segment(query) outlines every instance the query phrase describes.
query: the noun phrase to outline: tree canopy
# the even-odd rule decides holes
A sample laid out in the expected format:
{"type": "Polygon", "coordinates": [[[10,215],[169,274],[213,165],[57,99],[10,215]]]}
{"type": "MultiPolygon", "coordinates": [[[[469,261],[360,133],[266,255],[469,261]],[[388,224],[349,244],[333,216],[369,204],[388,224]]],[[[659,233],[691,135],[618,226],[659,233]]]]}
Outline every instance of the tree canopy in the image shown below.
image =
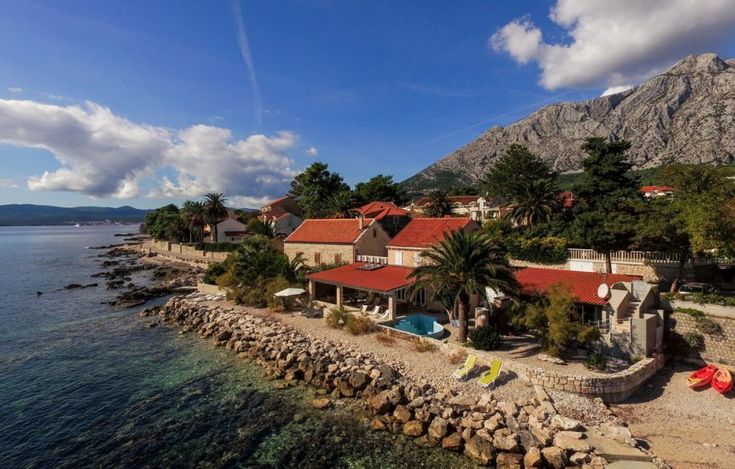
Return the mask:
{"type": "Polygon", "coordinates": [[[574,211],[575,218],[570,228],[570,234],[574,242],[583,247],[589,247],[606,255],[606,272],[611,273],[610,252],[618,250],[627,249],[630,245],[636,230],[636,218],[635,214],[636,202],[640,200],[639,183],[636,177],[630,173],[631,164],[626,161],[625,152],[631,147],[628,141],[611,142],[601,138],[588,138],[582,148],[589,154],[582,162],[584,172],[579,182],[573,189],[577,201],[574,211]]]}
{"type": "Polygon", "coordinates": [[[306,217],[311,218],[317,217],[324,212],[331,197],[343,191],[350,191],[349,187],[338,173],[333,173],[328,170],[328,165],[321,162],[315,162],[301,173],[295,177],[291,184],[289,194],[297,199],[306,217]]]}
{"type": "Polygon", "coordinates": [[[388,175],[379,174],[364,182],[356,183],[354,191],[354,197],[357,204],[360,205],[374,201],[391,202],[400,206],[404,204],[408,201],[408,196],[401,186],[393,181],[393,177],[388,175]]]}

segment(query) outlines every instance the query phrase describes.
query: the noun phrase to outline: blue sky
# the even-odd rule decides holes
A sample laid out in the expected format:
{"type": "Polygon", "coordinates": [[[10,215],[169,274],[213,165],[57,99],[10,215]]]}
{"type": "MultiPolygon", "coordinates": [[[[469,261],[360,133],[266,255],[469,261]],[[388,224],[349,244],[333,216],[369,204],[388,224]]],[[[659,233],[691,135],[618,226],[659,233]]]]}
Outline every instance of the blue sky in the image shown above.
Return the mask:
{"type": "MultiPolygon", "coordinates": [[[[615,2],[537,1],[332,1],[328,0],[258,1],[27,1],[4,1],[0,28],[0,203],[39,203],[59,205],[128,205],[154,207],[212,190],[223,191],[240,205],[254,205],[283,191],[292,175],[315,160],[323,161],[353,184],[382,172],[403,180],[495,125],[509,124],[547,103],[593,98],[609,87],[634,85],[686,54],[712,51],[727,57],[735,56],[732,16],[715,11],[701,11],[701,21],[687,17],[697,28],[684,34],[633,22],[621,11],[590,11],[586,5],[615,2]],[[604,37],[590,37],[582,26],[619,21],[638,33],[645,31],[640,50],[610,50],[611,58],[600,59],[604,37]]],[[[685,13],[685,0],[637,2],[661,6],[663,15],[685,13]]]]}

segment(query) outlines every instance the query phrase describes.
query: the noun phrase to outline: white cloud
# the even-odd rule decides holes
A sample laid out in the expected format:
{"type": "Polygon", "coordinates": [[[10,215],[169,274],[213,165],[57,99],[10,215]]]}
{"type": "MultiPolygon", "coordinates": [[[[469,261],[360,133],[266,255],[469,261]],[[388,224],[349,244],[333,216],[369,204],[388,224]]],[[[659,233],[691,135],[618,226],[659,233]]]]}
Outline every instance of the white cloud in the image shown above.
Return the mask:
{"type": "Polygon", "coordinates": [[[19,186],[13,180],[4,178],[0,178],[0,188],[16,188],[19,186]]]}
{"type": "Polygon", "coordinates": [[[732,27],[735,20],[735,0],[615,0],[558,0],[550,12],[551,20],[567,31],[571,42],[553,44],[544,42],[542,31],[526,17],[515,20],[500,28],[489,40],[490,46],[497,51],[506,52],[519,63],[536,62],[541,69],[540,84],[547,89],[570,87],[618,86],[638,82],[664,70],[686,55],[706,52],[716,46],[729,43],[733,36],[732,27]]]}
{"type": "Polygon", "coordinates": [[[19,87],[8,87],[7,90],[12,93],[16,94],[21,93],[24,91],[23,88],[19,87]]]}
{"type": "Polygon", "coordinates": [[[307,154],[314,157],[318,155],[318,149],[314,147],[311,147],[306,150],[306,152],[307,154]]]}
{"type": "Polygon", "coordinates": [[[154,197],[197,197],[207,192],[215,191],[255,201],[282,194],[295,174],[287,153],[297,145],[298,136],[289,132],[279,132],[272,137],[256,134],[240,140],[233,138],[230,130],[216,126],[196,125],[179,130],[135,123],[114,114],[110,109],[92,102],[81,105],[60,106],[23,100],[0,100],[0,142],[26,147],[45,149],[52,153],[62,167],[28,179],[29,189],[36,190],[77,191],[94,196],[135,197],[140,195],[142,183],[154,184],[148,195],[154,197]],[[162,169],[173,172],[174,176],[154,181],[156,172],[162,169]]]}
{"type": "Polygon", "coordinates": [[[621,85],[619,86],[615,86],[605,89],[600,96],[602,97],[612,95],[626,91],[634,87],[631,85],[621,85]]]}

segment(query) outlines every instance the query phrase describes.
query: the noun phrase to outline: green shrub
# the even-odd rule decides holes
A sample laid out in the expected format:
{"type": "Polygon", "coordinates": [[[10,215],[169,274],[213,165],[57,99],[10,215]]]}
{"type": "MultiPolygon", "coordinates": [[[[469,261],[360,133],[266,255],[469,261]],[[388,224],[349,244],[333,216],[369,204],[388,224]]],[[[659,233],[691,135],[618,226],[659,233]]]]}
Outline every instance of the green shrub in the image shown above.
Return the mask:
{"type": "Polygon", "coordinates": [[[203,280],[204,284],[217,285],[217,278],[225,273],[226,269],[223,263],[214,263],[209,266],[206,271],[203,280]]]}
{"type": "Polygon", "coordinates": [[[374,330],[374,325],[372,321],[368,318],[364,316],[360,315],[349,315],[346,325],[347,330],[353,335],[361,335],[369,333],[374,330]]]}
{"type": "Polygon", "coordinates": [[[506,244],[508,251],[513,258],[532,262],[552,264],[565,262],[567,258],[567,243],[565,238],[552,236],[529,237],[516,235],[510,237],[506,240],[506,244]]]}
{"type": "Polygon", "coordinates": [[[282,311],[284,308],[284,302],[289,300],[283,298],[279,298],[274,296],[275,293],[290,287],[288,280],[283,277],[277,277],[266,282],[266,301],[268,308],[274,311],[282,311]]]}
{"type": "Polygon", "coordinates": [[[692,317],[696,320],[700,320],[699,319],[704,317],[705,313],[702,311],[697,309],[691,308],[676,307],[675,312],[686,314],[692,317]]]}
{"type": "Polygon", "coordinates": [[[724,296],[716,293],[694,293],[690,294],[686,294],[685,300],[695,302],[701,304],[711,304],[723,306],[735,306],[735,297],[724,296]]]}
{"type": "Polygon", "coordinates": [[[689,347],[695,350],[701,350],[704,346],[704,338],[701,334],[694,332],[688,332],[683,335],[684,342],[685,341],[689,347]]]}
{"type": "Polygon", "coordinates": [[[329,310],[325,317],[328,326],[333,328],[340,329],[347,325],[350,320],[351,314],[346,311],[344,307],[336,307],[329,310]]]}
{"type": "Polygon", "coordinates": [[[481,350],[494,350],[498,348],[502,342],[502,338],[501,336],[494,327],[487,326],[480,328],[475,328],[469,332],[469,338],[474,348],[481,350]]]}
{"type": "Polygon", "coordinates": [[[704,316],[700,318],[697,318],[696,323],[697,330],[702,333],[709,335],[718,335],[722,334],[722,330],[720,324],[711,319],[704,316]]]}
{"type": "Polygon", "coordinates": [[[584,363],[586,368],[590,369],[605,370],[607,365],[607,360],[605,356],[597,352],[591,352],[586,358],[584,363]]]}

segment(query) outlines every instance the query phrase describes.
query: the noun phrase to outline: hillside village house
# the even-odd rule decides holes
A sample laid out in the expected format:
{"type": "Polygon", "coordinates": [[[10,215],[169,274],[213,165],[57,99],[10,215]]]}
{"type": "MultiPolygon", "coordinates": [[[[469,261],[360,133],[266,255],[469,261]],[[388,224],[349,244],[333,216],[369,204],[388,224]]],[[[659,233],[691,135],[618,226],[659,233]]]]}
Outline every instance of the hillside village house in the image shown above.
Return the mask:
{"type": "Polygon", "coordinates": [[[217,224],[217,240],[212,240],[214,231],[210,225],[205,226],[205,231],[209,233],[208,240],[211,242],[241,242],[246,239],[249,235],[246,225],[237,220],[237,215],[234,210],[227,209],[228,216],[224,220],[217,224]]]}
{"type": "Polygon", "coordinates": [[[359,214],[364,217],[375,219],[391,237],[396,235],[400,231],[410,222],[410,212],[390,202],[375,201],[367,204],[355,210],[359,214]]]}
{"type": "Polygon", "coordinates": [[[258,217],[259,221],[273,223],[275,231],[278,236],[287,236],[293,232],[303,221],[301,217],[301,210],[296,200],[289,196],[285,196],[271,202],[260,209],[260,214],[258,217]]]}
{"type": "Polygon", "coordinates": [[[670,195],[674,193],[674,188],[669,186],[646,185],[641,187],[640,191],[645,198],[651,198],[670,195]]]}
{"type": "Polygon", "coordinates": [[[386,232],[376,220],[359,217],[349,219],[307,219],[284,240],[284,252],[291,260],[300,253],[304,254],[306,265],[315,266],[327,263],[352,263],[358,261],[357,256],[371,256],[386,257],[386,246],[390,239],[386,232]]]}
{"type": "MultiPolygon", "coordinates": [[[[488,220],[499,219],[510,211],[505,201],[499,198],[489,198],[477,195],[470,195],[466,196],[448,196],[447,198],[451,206],[453,215],[467,217],[481,224],[488,220]]],[[[408,209],[415,214],[426,214],[431,200],[427,197],[423,197],[416,200],[409,205],[408,209]]]]}
{"type": "Polygon", "coordinates": [[[415,218],[397,235],[387,244],[388,258],[388,264],[409,267],[415,267],[421,264],[421,252],[429,248],[444,238],[446,233],[462,230],[468,233],[479,228],[478,223],[468,218],[460,218],[446,217],[444,218],[415,218]]]}
{"type": "Polygon", "coordinates": [[[409,223],[388,245],[388,257],[380,259],[358,257],[358,262],[308,275],[310,298],[315,300],[347,307],[358,308],[364,305],[380,308],[394,318],[401,308],[405,310],[412,306],[416,306],[429,310],[443,311],[441,304],[429,302],[430,292],[421,291],[413,298],[407,298],[406,289],[413,281],[410,275],[414,267],[420,263],[420,252],[434,245],[448,233],[460,230],[471,231],[479,227],[476,222],[467,218],[448,218],[422,218],[412,219],[409,223]]]}

